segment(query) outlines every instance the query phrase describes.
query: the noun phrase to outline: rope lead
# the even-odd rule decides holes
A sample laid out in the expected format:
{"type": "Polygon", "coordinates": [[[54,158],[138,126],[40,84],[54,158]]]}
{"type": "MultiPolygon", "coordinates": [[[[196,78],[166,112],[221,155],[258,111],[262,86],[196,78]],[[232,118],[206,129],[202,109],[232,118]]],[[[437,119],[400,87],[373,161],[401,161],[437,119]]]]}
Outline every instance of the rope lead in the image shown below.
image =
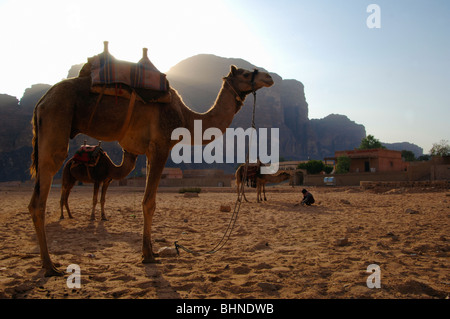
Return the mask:
{"type": "MultiPolygon", "coordinates": [[[[176,240],[174,243],[178,256],[180,255],[180,248],[187,252],[196,255],[208,254],[212,254],[220,250],[226,244],[230,237],[233,229],[237,220],[240,207],[242,200],[244,189],[244,182],[241,183],[235,205],[234,210],[229,223],[225,232],[223,236],[219,242],[212,250],[201,253],[187,248],[180,244],[176,240]]],[[[252,90],[254,101],[253,105],[252,122],[252,128],[256,129],[255,124],[256,95],[256,91],[254,87],[254,78],[257,73],[256,69],[252,78],[252,90]]],[[[247,177],[248,166],[251,141],[252,141],[253,130],[252,130],[249,141],[249,144],[247,150],[246,160],[244,168],[243,181],[245,181],[247,177]]]]}

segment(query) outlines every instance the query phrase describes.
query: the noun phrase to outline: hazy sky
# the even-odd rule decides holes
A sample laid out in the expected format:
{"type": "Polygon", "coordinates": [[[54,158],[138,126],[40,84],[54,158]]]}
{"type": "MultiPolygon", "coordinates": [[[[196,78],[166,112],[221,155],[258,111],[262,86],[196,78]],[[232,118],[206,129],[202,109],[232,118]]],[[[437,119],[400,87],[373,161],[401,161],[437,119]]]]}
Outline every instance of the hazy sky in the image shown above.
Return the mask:
{"type": "Polygon", "coordinates": [[[110,52],[118,59],[136,61],[140,59],[143,47],[148,47],[150,60],[164,73],[181,60],[200,53],[210,53],[225,57],[242,58],[279,75],[285,79],[297,79],[305,85],[306,98],[309,105],[309,118],[321,118],[331,113],[345,114],[352,120],[366,127],[366,132],[385,142],[411,142],[421,146],[426,154],[433,144],[443,139],[450,140],[450,0],[294,0],[290,1],[246,0],[119,1],[10,0],[0,0],[0,27],[2,48],[0,52],[0,92],[21,97],[25,89],[36,83],[53,84],[66,77],[70,66],[87,61],[87,57],[101,53],[105,39],[110,42],[110,52]],[[381,28],[369,28],[366,21],[375,11],[367,12],[369,4],[378,4],[381,28]]]}

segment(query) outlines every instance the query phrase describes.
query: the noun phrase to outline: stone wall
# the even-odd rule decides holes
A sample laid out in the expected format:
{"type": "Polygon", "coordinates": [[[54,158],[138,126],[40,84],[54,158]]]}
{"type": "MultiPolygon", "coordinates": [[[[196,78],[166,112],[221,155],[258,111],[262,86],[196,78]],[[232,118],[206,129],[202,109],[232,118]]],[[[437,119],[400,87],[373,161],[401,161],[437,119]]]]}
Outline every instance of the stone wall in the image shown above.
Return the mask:
{"type": "Polygon", "coordinates": [[[326,177],[334,177],[336,182],[336,186],[359,186],[361,181],[407,181],[408,177],[407,172],[378,172],[374,173],[355,173],[318,175],[306,175],[304,178],[304,185],[315,186],[325,186],[324,179],[326,177]]]}

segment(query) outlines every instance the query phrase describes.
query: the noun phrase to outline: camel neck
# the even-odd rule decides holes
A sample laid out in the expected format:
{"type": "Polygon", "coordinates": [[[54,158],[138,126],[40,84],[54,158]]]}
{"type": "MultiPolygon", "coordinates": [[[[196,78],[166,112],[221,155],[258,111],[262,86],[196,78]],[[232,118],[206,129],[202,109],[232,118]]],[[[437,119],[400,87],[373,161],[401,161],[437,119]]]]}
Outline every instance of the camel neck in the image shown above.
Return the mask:
{"type": "MultiPolygon", "coordinates": [[[[209,128],[218,128],[224,133],[231,123],[235,115],[242,105],[244,100],[239,97],[237,100],[235,92],[229,88],[226,87],[227,85],[225,81],[224,82],[214,104],[206,113],[198,113],[191,111],[191,115],[187,117],[186,128],[192,133],[194,130],[194,121],[198,120],[202,120],[202,127],[203,131],[209,128]]],[[[211,141],[203,141],[207,143],[211,141]]]]}
{"type": "Polygon", "coordinates": [[[137,156],[127,152],[124,152],[121,164],[118,166],[114,165],[114,169],[112,169],[111,174],[113,179],[120,179],[124,178],[134,169],[137,158],[137,156]]]}

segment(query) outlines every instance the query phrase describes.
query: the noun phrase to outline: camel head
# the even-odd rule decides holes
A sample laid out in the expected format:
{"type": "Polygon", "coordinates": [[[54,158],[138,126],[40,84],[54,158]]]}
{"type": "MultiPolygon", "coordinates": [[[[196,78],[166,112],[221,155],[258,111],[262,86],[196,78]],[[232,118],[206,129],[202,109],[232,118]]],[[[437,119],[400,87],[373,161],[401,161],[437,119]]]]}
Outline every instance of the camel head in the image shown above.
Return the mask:
{"type": "Polygon", "coordinates": [[[263,87],[268,87],[273,86],[274,82],[271,76],[267,72],[263,72],[256,69],[252,71],[249,71],[232,65],[230,69],[230,73],[224,79],[231,87],[237,95],[236,99],[241,102],[245,99],[246,95],[247,95],[263,87]]]}

